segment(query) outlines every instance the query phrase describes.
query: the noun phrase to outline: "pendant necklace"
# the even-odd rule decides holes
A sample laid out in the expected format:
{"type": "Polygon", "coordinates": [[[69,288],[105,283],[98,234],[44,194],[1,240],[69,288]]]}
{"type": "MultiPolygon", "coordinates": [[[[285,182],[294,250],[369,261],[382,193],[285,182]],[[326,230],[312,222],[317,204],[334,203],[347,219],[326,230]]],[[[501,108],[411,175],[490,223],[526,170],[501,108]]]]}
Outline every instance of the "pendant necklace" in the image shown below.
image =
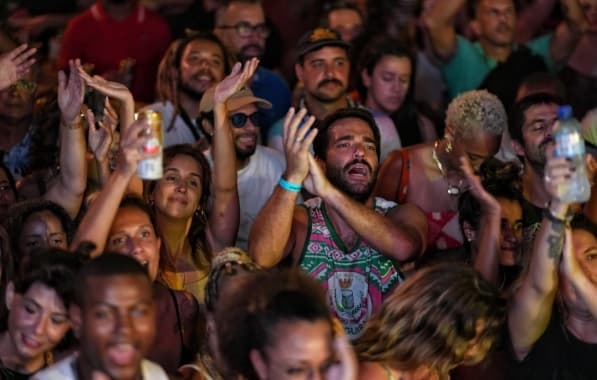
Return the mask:
{"type": "Polygon", "coordinates": [[[432,158],[437,167],[440,171],[442,175],[446,180],[448,184],[448,189],[447,191],[450,196],[457,196],[461,194],[461,189],[462,179],[460,179],[458,185],[451,184],[449,180],[446,172],[442,163],[438,158],[437,153],[437,148],[439,144],[439,140],[436,140],[433,146],[432,153],[432,158]]]}

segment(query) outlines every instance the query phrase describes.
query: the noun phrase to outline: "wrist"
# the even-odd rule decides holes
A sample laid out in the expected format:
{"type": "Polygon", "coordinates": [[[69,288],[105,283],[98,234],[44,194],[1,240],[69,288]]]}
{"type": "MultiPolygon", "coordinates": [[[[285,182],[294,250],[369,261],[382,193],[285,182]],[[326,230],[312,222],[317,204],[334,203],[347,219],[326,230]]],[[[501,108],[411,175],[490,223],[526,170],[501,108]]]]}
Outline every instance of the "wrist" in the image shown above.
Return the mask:
{"type": "Polygon", "coordinates": [[[302,185],[304,178],[299,175],[292,173],[286,173],[286,172],[282,175],[281,179],[282,178],[286,181],[295,184],[302,185]]]}
{"type": "Polygon", "coordinates": [[[61,125],[69,129],[73,130],[80,129],[83,125],[83,120],[80,114],[71,119],[72,120],[67,120],[63,117],[62,119],[61,117],[61,125]]]}
{"type": "Polygon", "coordinates": [[[560,201],[553,200],[555,201],[551,201],[546,209],[552,215],[557,218],[562,220],[566,218],[569,212],[569,205],[565,203],[561,203],[560,201]]]}
{"type": "Polygon", "coordinates": [[[289,192],[295,193],[299,193],[300,192],[302,188],[302,184],[300,183],[296,183],[285,180],[284,177],[281,177],[278,184],[281,188],[289,192]]]}
{"type": "Polygon", "coordinates": [[[575,215],[569,210],[567,206],[563,208],[560,206],[555,207],[551,204],[549,208],[544,209],[544,217],[554,224],[569,225],[575,215]]]}

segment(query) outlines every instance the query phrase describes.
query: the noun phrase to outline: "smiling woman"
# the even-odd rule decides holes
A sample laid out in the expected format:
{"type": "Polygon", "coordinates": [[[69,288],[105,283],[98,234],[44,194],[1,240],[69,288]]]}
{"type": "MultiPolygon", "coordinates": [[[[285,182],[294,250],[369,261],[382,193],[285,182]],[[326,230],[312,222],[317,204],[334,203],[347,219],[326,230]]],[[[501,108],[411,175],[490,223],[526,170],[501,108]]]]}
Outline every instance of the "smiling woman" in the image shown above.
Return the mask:
{"type": "Polygon", "coordinates": [[[74,298],[74,279],[81,264],[81,256],[58,249],[51,249],[35,254],[35,259],[24,264],[23,270],[7,287],[4,300],[9,310],[7,325],[0,334],[0,374],[3,379],[26,379],[34,373],[51,363],[53,350],[64,340],[71,327],[67,311],[74,298]]]}

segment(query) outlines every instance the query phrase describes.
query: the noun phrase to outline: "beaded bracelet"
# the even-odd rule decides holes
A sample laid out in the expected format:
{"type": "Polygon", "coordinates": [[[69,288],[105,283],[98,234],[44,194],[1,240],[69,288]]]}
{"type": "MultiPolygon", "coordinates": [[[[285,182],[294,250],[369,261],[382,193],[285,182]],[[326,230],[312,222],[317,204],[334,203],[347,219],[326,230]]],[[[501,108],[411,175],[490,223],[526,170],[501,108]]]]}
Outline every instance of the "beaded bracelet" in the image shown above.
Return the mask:
{"type": "Polygon", "coordinates": [[[301,191],[302,187],[302,185],[301,184],[297,184],[286,181],[285,179],[281,177],[279,181],[279,184],[281,188],[288,191],[297,193],[301,191]]]}

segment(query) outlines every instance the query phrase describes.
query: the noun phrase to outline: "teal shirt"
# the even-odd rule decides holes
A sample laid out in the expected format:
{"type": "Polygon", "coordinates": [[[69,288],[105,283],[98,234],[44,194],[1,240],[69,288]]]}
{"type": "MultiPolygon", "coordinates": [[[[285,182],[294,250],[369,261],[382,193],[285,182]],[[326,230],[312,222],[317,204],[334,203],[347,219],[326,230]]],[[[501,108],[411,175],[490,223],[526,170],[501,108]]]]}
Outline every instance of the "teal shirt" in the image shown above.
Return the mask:
{"type": "MultiPolygon", "coordinates": [[[[457,36],[457,42],[456,51],[450,61],[445,64],[440,68],[447,87],[450,100],[463,92],[475,89],[479,87],[487,75],[497,66],[497,62],[491,58],[487,57],[481,45],[477,42],[472,42],[461,36],[457,36]]],[[[526,45],[533,53],[542,57],[546,65],[550,71],[556,71],[556,66],[551,57],[550,48],[552,34],[547,34],[529,42],[526,45]]]]}

